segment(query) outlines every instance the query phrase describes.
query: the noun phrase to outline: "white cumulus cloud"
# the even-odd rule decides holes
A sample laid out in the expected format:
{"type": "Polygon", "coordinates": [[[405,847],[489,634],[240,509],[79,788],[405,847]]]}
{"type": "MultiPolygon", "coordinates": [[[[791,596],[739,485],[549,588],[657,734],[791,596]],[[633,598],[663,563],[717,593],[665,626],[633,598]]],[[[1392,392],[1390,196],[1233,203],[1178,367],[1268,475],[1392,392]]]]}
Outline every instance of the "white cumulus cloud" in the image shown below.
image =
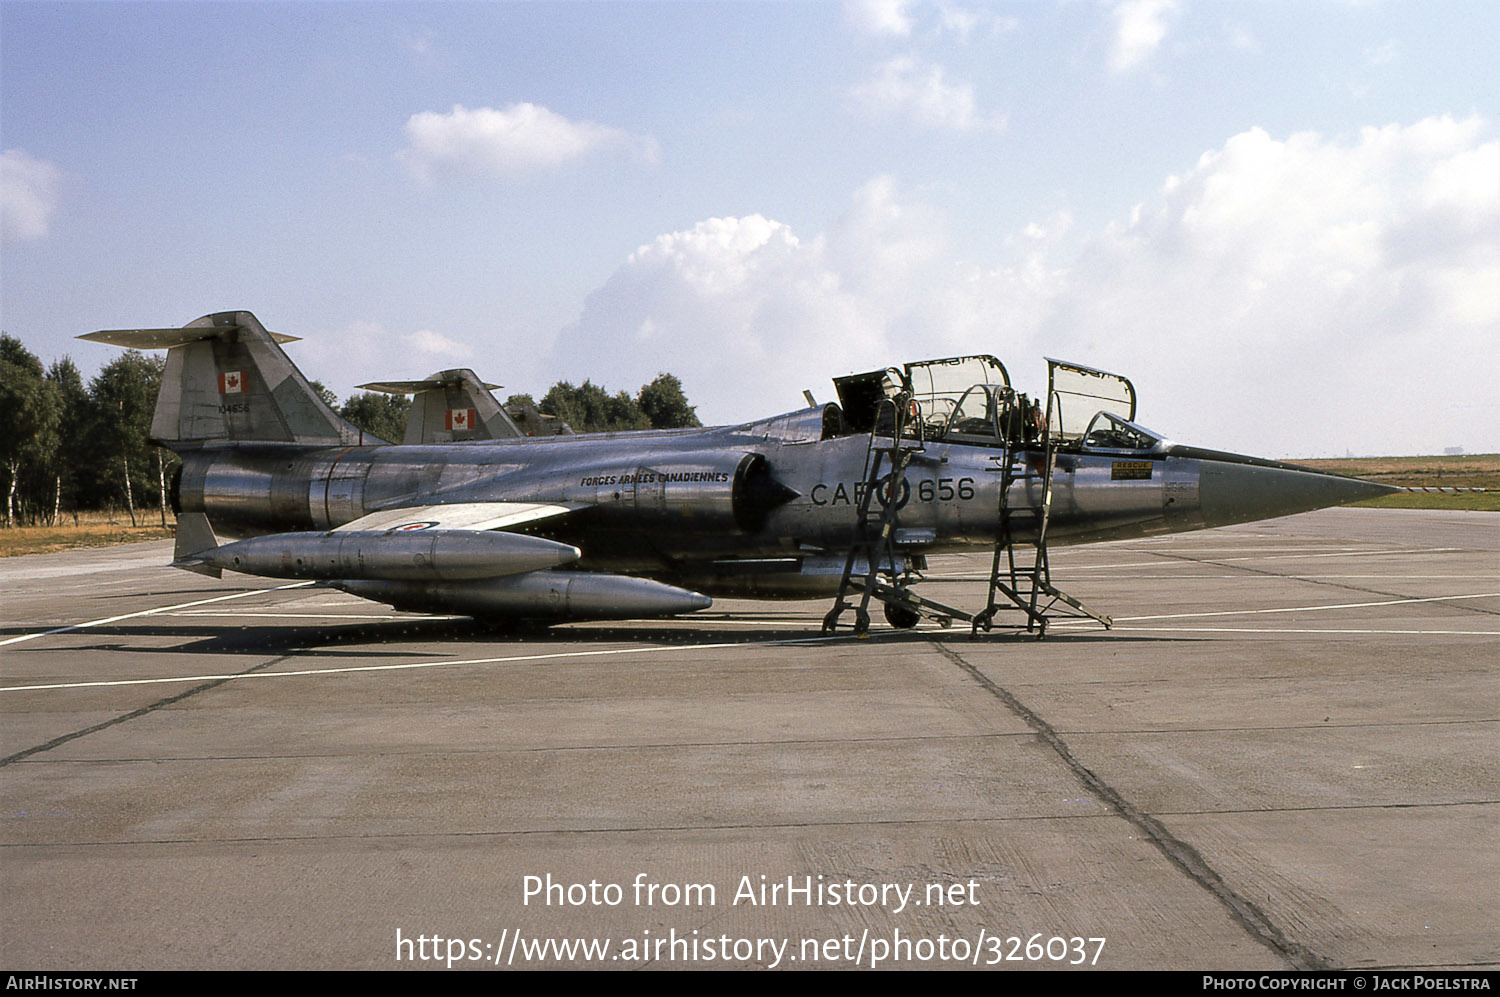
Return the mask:
{"type": "Polygon", "coordinates": [[[539,105],[523,102],[500,108],[468,108],[456,104],[449,113],[426,111],[411,115],[404,128],[407,146],[397,155],[417,177],[425,182],[444,172],[471,173],[508,177],[556,167],[605,149],[623,150],[646,161],[655,161],[660,154],[653,138],[635,136],[623,130],[587,121],[574,121],[539,105]]]}
{"type": "Polygon", "coordinates": [[[1500,234],[1500,147],[1482,120],[1441,118],[1366,129],[1345,138],[1304,132],[1280,138],[1255,128],[1233,136],[1163,183],[1158,193],[1100,231],[1077,233],[1066,211],[1019,225],[989,261],[956,259],[942,217],[882,177],[867,183],[820,233],[803,234],[764,216],[709,219],[641,246],[587,300],[578,322],[560,334],[547,375],[633,389],[664,369],[679,375],[705,420],[738,421],[795,407],[805,386],[827,399],[829,376],[919,358],[978,352],[999,354],[1023,389],[1040,388],[1047,354],[1126,373],[1139,387],[1141,420],[1186,442],[1273,456],[1500,448],[1500,234]]]}
{"type": "Polygon", "coordinates": [[[411,380],[457,365],[467,365],[475,351],[470,345],[430,329],[421,329],[408,333],[397,332],[380,323],[366,320],[354,320],[338,328],[311,331],[303,341],[296,344],[293,359],[311,377],[318,377],[342,399],[352,393],[356,385],[370,381],[411,380]]]}
{"type": "Polygon", "coordinates": [[[1003,15],[981,8],[970,8],[947,4],[939,4],[938,21],[940,29],[955,34],[964,43],[982,32],[992,35],[999,35],[1017,30],[1022,22],[1014,16],[1003,15]]]}
{"type": "Polygon", "coordinates": [[[0,154],[0,236],[8,240],[27,241],[45,238],[50,231],[50,221],[58,201],[61,172],[54,164],[32,156],[21,149],[9,149],[0,154]]]}
{"type": "Polygon", "coordinates": [[[964,43],[979,34],[1000,34],[1015,30],[1020,24],[1019,18],[998,13],[984,6],[970,7],[939,0],[935,3],[918,4],[913,0],[846,0],[844,7],[845,21],[856,33],[869,36],[899,39],[911,38],[914,34],[933,37],[950,33],[964,43]],[[926,28],[919,32],[917,25],[919,6],[926,28]]]}
{"type": "Polygon", "coordinates": [[[1169,19],[1177,12],[1174,0],[1127,0],[1115,7],[1112,13],[1114,26],[1108,62],[1110,69],[1116,72],[1130,71],[1147,63],[1167,33],[1169,19]]]}
{"type": "Polygon", "coordinates": [[[972,85],[948,82],[943,67],[925,62],[913,56],[898,56],[880,65],[871,79],[852,89],[851,95],[862,108],[871,114],[902,116],[924,126],[961,131],[1003,131],[1006,125],[1005,115],[984,112],[979,109],[972,85]]]}
{"type": "Polygon", "coordinates": [[[910,11],[912,0],[846,0],[844,6],[845,20],[857,31],[865,34],[904,37],[911,35],[913,23],[910,11]]]}
{"type": "Polygon", "coordinates": [[[817,236],[804,240],[783,223],[760,216],[707,219],[690,229],[666,234],[639,248],[587,301],[579,321],[561,333],[550,364],[553,376],[629,387],[666,370],[679,375],[703,418],[721,420],[743,419],[798,407],[803,387],[829,398],[825,379],[835,374],[882,366],[903,355],[966,352],[973,338],[995,330],[996,308],[1006,307],[1005,285],[1024,285],[1020,273],[982,274],[952,261],[941,221],[933,211],[903,199],[893,180],[879,176],[855,193],[846,211],[817,236]]]}
{"type": "Polygon", "coordinates": [[[462,359],[468,357],[472,352],[468,346],[430,329],[423,329],[401,337],[402,343],[413,353],[419,356],[437,359],[462,359]]]}
{"type": "Polygon", "coordinates": [[[1443,118],[1363,130],[1347,140],[1306,132],[1278,139],[1257,128],[1235,135],[1183,174],[1167,179],[1158,197],[1096,236],[1068,270],[1067,289],[1050,313],[1043,334],[1072,338],[1103,365],[1129,366],[1150,383],[1161,409],[1200,429],[1204,440],[1247,449],[1272,445],[1281,454],[1341,453],[1378,447],[1393,452],[1434,452],[1446,445],[1494,447],[1500,440],[1500,408],[1492,388],[1500,373],[1500,149],[1479,120],[1443,118]]]}

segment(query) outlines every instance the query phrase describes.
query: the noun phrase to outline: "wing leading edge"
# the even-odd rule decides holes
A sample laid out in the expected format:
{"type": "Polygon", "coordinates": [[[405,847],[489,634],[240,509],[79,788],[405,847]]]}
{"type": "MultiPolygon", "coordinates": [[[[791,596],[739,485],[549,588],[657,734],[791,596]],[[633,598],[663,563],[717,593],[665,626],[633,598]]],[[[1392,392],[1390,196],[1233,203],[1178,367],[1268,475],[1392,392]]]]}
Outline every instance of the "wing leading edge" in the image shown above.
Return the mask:
{"type": "Polygon", "coordinates": [[[473,531],[501,530],[563,515],[585,508],[585,504],[575,503],[476,502],[421,506],[406,506],[374,512],[335,528],[334,532],[374,532],[422,530],[429,529],[473,531]]]}

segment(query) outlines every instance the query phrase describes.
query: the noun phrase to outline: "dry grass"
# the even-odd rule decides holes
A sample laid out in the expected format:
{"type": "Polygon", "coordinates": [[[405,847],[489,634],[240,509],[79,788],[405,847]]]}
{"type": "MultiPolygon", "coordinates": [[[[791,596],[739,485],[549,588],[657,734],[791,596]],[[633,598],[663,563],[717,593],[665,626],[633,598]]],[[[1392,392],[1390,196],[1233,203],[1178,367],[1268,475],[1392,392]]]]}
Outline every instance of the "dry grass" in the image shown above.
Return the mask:
{"type": "Polygon", "coordinates": [[[1488,488],[1492,491],[1485,493],[1434,494],[1414,493],[1397,494],[1356,504],[1371,507],[1484,510],[1500,511],[1500,454],[1477,455],[1354,458],[1295,461],[1303,466],[1355,476],[1390,485],[1404,486],[1488,488]]]}
{"type": "Polygon", "coordinates": [[[1360,477],[1388,484],[1408,486],[1452,486],[1500,488],[1500,454],[1479,455],[1351,458],[1295,461],[1301,465],[1360,477]]]}
{"type": "Polygon", "coordinates": [[[143,525],[132,527],[127,514],[80,513],[76,525],[71,515],[65,516],[63,522],[54,526],[17,526],[7,529],[0,528],[0,557],[52,552],[80,548],[107,546],[174,537],[175,526],[169,513],[167,528],[162,528],[158,511],[153,509],[144,513],[137,511],[137,521],[143,525]]]}

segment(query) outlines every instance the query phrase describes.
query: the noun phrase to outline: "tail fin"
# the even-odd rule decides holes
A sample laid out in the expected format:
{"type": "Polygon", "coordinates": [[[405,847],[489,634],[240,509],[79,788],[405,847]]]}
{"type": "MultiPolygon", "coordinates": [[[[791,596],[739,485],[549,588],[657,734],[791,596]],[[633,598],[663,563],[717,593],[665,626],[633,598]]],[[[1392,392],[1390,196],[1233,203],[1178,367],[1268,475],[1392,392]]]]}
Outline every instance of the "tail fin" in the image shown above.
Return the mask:
{"type": "Polygon", "coordinates": [[[233,311],[206,315],[179,329],[102,330],[78,338],[136,349],[168,349],[168,354],[151,430],[152,439],[165,445],[207,441],[262,442],[290,442],[329,445],[382,443],[336,415],[276,344],[297,338],[269,333],[249,311],[233,311]]]}
{"type": "Polygon", "coordinates": [[[534,404],[524,400],[513,404],[507,409],[507,413],[518,426],[522,435],[529,437],[541,437],[574,434],[574,430],[565,422],[555,417],[541,413],[534,404]]]}
{"type": "Polygon", "coordinates": [[[422,381],[378,382],[358,386],[364,389],[393,394],[414,395],[403,442],[407,444],[419,444],[514,438],[526,435],[507,414],[491,394],[491,390],[501,386],[483,383],[471,369],[456,369],[439,372],[422,381]]]}

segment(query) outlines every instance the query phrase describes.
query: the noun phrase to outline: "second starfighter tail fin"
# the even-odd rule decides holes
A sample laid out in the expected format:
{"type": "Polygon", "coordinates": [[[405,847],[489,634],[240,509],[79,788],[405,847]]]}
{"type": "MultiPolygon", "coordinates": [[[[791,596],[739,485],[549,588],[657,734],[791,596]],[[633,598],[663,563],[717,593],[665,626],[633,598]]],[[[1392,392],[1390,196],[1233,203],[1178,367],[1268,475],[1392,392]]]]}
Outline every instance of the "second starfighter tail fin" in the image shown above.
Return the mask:
{"type": "Polygon", "coordinates": [[[506,410],[523,435],[529,437],[544,437],[575,434],[573,428],[558,418],[541,413],[534,404],[524,399],[511,403],[506,410]]]}
{"type": "Polygon", "coordinates": [[[483,383],[470,369],[454,369],[438,372],[421,381],[377,382],[361,385],[363,389],[393,394],[414,396],[403,440],[404,444],[424,444],[513,438],[525,435],[495,400],[491,390],[500,386],[483,383]]]}
{"type": "Polygon", "coordinates": [[[277,344],[297,337],[273,335],[248,311],[231,311],[204,316],[179,329],[102,330],[79,338],[137,349],[168,349],[168,354],[151,430],[152,439],[166,445],[200,442],[288,442],[331,445],[383,443],[339,417],[318,394],[277,344]]]}

